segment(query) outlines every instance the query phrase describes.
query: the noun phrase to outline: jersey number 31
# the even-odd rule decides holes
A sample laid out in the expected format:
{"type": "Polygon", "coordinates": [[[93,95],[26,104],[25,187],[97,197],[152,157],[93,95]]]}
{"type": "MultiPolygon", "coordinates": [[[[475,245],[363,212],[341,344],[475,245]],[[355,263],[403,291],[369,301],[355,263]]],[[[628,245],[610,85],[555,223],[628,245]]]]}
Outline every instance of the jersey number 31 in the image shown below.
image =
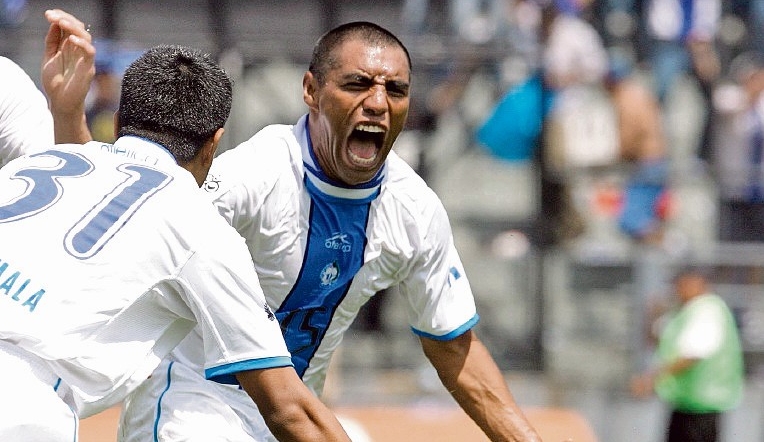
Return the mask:
{"type": "MultiPolygon", "coordinates": [[[[64,239],[64,246],[67,252],[78,259],[86,259],[96,255],[146,200],[168,184],[173,178],[160,171],[137,164],[123,164],[116,168],[125,174],[125,179],[110,191],[98,202],[76,223],[68,231],[64,239]]],[[[55,150],[51,150],[30,156],[52,156],[61,160],[56,167],[29,167],[15,172],[11,178],[24,180],[28,186],[23,193],[4,205],[0,205],[0,223],[12,222],[39,214],[59,202],[65,192],[61,178],[73,178],[86,176],[94,169],[94,165],[80,154],[55,150]]]]}

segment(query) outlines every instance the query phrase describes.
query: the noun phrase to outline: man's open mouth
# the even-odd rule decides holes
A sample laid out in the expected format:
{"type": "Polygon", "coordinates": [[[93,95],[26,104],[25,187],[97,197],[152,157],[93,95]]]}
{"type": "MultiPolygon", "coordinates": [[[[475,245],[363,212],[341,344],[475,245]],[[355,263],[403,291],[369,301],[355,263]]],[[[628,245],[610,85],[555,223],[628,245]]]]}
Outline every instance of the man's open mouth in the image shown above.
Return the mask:
{"type": "Polygon", "coordinates": [[[348,142],[350,159],[355,163],[361,165],[369,165],[373,164],[376,158],[377,154],[381,148],[384,141],[385,131],[383,127],[367,124],[360,124],[352,132],[348,142]]]}

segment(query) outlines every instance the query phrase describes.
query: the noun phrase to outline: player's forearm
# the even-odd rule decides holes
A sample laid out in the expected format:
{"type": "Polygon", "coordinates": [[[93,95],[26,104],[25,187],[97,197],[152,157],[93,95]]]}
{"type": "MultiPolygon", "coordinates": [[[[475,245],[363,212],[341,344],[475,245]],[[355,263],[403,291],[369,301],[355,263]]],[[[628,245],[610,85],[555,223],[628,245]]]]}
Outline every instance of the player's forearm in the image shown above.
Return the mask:
{"type": "Polygon", "coordinates": [[[298,442],[350,442],[349,438],[334,414],[304,385],[291,367],[257,370],[240,373],[237,377],[242,386],[255,402],[270,430],[279,441],[298,442]]]}
{"type": "Polygon", "coordinates": [[[438,345],[434,347],[424,344],[425,352],[437,370],[443,384],[463,409],[493,442],[540,442],[541,439],[515,402],[500,371],[485,347],[479,340],[470,333],[460,338],[462,343],[449,346],[438,345]]]}
{"type": "Polygon", "coordinates": [[[481,367],[477,370],[472,370],[469,364],[465,365],[465,371],[456,379],[454,387],[449,389],[453,397],[467,413],[493,442],[541,442],[540,438],[517,405],[507,387],[503,377],[492,362],[486,367],[481,367]]]}
{"type": "Polygon", "coordinates": [[[337,442],[350,442],[350,440],[335,417],[327,409],[306,403],[294,404],[284,407],[275,412],[264,413],[263,415],[270,430],[279,441],[309,442],[324,442],[328,441],[337,442]]]}

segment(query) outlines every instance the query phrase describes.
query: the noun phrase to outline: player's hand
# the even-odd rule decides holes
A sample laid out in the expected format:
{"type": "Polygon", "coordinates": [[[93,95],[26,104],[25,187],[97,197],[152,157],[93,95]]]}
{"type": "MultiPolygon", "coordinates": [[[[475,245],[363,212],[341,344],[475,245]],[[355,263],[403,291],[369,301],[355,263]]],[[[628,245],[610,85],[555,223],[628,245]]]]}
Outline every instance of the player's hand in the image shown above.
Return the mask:
{"type": "Polygon", "coordinates": [[[85,100],[95,73],[95,48],[92,43],[92,37],[84,23],[72,15],[59,9],[54,9],[45,11],[45,17],[50,24],[45,40],[45,47],[42,65],[41,77],[44,89],[48,98],[50,108],[54,115],[58,114],[75,115],[84,114],[85,100]]]}
{"type": "Polygon", "coordinates": [[[634,397],[642,399],[649,397],[653,391],[655,383],[655,375],[652,373],[645,373],[632,377],[630,384],[630,391],[634,397]]]}

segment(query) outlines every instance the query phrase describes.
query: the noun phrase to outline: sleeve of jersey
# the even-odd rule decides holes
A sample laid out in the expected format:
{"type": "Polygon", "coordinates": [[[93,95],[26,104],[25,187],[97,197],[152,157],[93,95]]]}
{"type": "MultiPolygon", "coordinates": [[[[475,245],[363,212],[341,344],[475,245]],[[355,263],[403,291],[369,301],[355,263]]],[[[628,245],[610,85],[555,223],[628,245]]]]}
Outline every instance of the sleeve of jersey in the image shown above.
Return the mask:
{"type": "Polygon", "coordinates": [[[6,82],[5,86],[0,87],[0,110],[3,114],[3,122],[0,122],[0,166],[20,156],[41,151],[51,147],[54,143],[53,120],[48,108],[47,100],[28,75],[20,68],[8,62],[1,65],[6,82]]]}
{"type": "Polygon", "coordinates": [[[409,319],[413,332],[417,335],[437,340],[450,340],[459,336],[473,327],[479,320],[472,291],[459,256],[454,244],[451,230],[445,210],[441,205],[437,205],[430,224],[422,240],[420,252],[414,262],[408,277],[400,285],[401,292],[408,300],[409,308],[409,319]]]}
{"type": "Polygon", "coordinates": [[[244,371],[287,366],[292,366],[291,356],[285,345],[280,328],[274,314],[266,302],[251,260],[241,238],[230,230],[234,237],[216,243],[220,246],[206,255],[197,253],[183,269],[180,279],[188,286],[189,302],[198,320],[198,326],[204,342],[205,374],[208,379],[218,382],[236,384],[235,374],[244,371]]]}

